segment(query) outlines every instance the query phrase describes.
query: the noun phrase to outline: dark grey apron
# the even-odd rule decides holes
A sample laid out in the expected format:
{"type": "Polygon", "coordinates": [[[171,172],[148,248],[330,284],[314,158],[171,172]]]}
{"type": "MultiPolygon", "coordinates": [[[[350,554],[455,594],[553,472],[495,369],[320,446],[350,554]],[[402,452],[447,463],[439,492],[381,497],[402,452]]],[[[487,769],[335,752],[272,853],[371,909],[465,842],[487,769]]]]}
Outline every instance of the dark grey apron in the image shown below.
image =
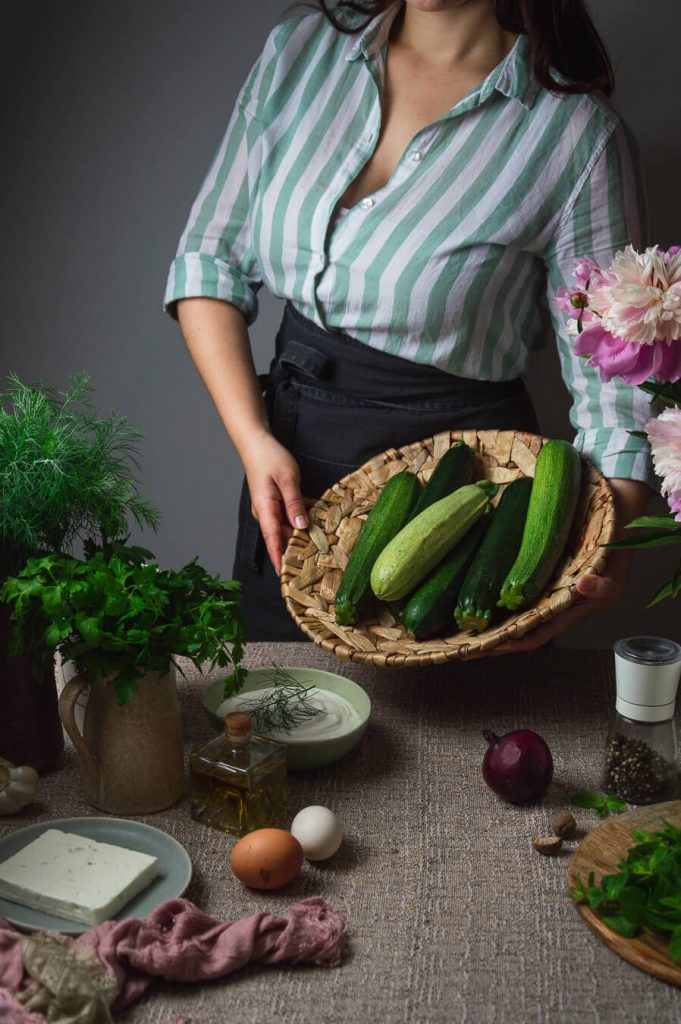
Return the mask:
{"type": "MultiPolygon", "coordinates": [[[[325,332],[301,314],[288,302],[276,340],[276,353],[268,374],[260,376],[273,434],[294,456],[300,468],[302,496],[316,499],[331,485],[386,448],[402,446],[447,429],[517,429],[538,433],[536,415],[522,380],[494,382],[465,379],[373,349],[344,334],[325,332]]],[[[250,496],[244,480],[239,507],[239,522],[233,577],[242,582],[242,604],[247,626],[247,640],[306,640],[290,616],[281,597],[279,581],[267,555],[257,521],[252,517],[250,496]]]]}

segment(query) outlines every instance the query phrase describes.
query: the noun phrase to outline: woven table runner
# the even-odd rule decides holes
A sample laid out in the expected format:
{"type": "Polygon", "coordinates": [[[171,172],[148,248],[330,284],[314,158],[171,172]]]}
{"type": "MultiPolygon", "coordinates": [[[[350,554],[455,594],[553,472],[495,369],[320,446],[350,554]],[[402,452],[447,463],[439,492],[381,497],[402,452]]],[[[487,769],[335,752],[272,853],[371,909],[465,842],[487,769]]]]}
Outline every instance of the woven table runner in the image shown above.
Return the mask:
{"type": "MultiPolygon", "coordinates": [[[[344,914],[350,936],[341,968],[250,967],[226,980],[195,987],[161,983],[141,1002],[117,1018],[125,1024],[172,1024],[180,1016],[190,1024],[367,1024],[371,1022],[432,1022],[436,1024],[619,1024],[623,1021],[680,1024],[681,992],[621,961],[586,928],[567,896],[566,875],[572,842],[556,858],[541,857],[531,847],[532,838],[550,833],[552,815],[569,806],[569,795],[579,789],[597,789],[608,719],[615,695],[611,652],[556,649],[422,669],[383,669],[341,662],[309,643],[249,645],[248,664],[320,667],[350,677],[366,688],[374,703],[369,728],[359,746],[338,763],[315,772],[290,774],[290,816],[309,803],[330,806],[345,826],[345,839],[337,855],[326,863],[306,863],[299,879],[278,893],[256,893],[244,889],[229,870],[230,837],[190,821],[187,798],[165,812],[139,819],[176,836],[192,857],[195,874],[187,896],[213,916],[236,919],[264,909],[280,915],[295,901],[317,894],[344,914]],[[544,737],[554,754],[554,783],[542,804],[524,807],[502,803],[482,782],[480,768],[486,745],[480,732],[487,727],[500,734],[519,727],[532,728],[544,737]]],[[[62,769],[43,778],[41,800],[17,817],[0,821],[0,835],[31,822],[73,815],[99,814],[82,800],[76,752],[68,745],[62,769]]],[[[207,679],[190,668],[179,684],[188,750],[213,736],[199,699],[207,679]]],[[[574,810],[583,834],[599,824],[593,811],[574,810]]]]}

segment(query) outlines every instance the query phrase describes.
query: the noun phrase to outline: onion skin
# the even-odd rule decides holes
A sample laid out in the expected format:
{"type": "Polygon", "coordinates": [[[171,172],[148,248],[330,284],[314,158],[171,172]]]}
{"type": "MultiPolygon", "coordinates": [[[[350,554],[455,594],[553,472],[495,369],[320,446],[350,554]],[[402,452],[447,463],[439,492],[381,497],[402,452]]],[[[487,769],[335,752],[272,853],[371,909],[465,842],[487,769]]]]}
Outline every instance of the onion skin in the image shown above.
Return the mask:
{"type": "Polygon", "coordinates": [[[549,747],[539,735],[531,730],[520,729],[499,737],[487,729],[482,733],[489,745],[483,760],[482,771],[484,781],[498,796],[507,801],[515,803],[541,800],[546,795],[553,776],[553,761],[549,747]]]}

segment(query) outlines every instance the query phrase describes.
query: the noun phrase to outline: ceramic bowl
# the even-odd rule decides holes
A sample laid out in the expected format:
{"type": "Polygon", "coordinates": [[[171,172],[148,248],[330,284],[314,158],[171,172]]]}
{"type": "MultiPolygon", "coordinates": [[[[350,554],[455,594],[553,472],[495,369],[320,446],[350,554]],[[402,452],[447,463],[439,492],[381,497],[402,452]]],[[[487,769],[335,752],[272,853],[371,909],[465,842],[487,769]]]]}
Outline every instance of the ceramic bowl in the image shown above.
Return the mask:
{"type": "MultiPolygon", "coordinates": [[[[371,710],[371,701],[364,689],[350,679],[319,669],[286,666],[286,671],[307,684],[332,692],[346,699],[360,716],[360,723],[350,732],[340,737],[328,738],[291,737],[286,743],[289,770],[309,770],[318,768],[336,761],[355,747],[366,730],[371,710]]],[[[216,680],[208,685],[203,692],[202,701],[205,712],[212,726],[219,732],[223,730],[223,715],[219,710],[224,701],[222,680],[216,680]]],[[[272,668],[256,669],[249,669],[242,693],[263,688],[270,683],[272,668]]]]}

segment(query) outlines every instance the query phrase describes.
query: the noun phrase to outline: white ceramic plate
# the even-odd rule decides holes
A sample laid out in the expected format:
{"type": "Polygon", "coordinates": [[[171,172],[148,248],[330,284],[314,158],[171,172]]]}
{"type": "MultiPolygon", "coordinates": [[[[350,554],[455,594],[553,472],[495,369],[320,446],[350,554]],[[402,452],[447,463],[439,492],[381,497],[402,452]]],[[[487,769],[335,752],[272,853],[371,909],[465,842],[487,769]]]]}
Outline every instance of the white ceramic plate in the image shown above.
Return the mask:
{"type": "MultiPolygon", "coordinates": [[[[181,896],[186,890],[192,878],[192,863],[184,847],[170,835],[154,827],[131,820],[106,817],[84,817],[45,821],[24,827],[0,839],[0,863],[5,861],[47,830],[52,828],[82,836],[86,838],[121,846],[157,857],[159,862],[159,873],[152,883],[130,901],[115,915],[114,920],[147,915],[166,899],[181,896]]],[[[0,914],[16,927],[24,931],[51,929],[66,934],[77,935],[87,930],[90,926],[28,908],[0,897],[0,914]]]]}

